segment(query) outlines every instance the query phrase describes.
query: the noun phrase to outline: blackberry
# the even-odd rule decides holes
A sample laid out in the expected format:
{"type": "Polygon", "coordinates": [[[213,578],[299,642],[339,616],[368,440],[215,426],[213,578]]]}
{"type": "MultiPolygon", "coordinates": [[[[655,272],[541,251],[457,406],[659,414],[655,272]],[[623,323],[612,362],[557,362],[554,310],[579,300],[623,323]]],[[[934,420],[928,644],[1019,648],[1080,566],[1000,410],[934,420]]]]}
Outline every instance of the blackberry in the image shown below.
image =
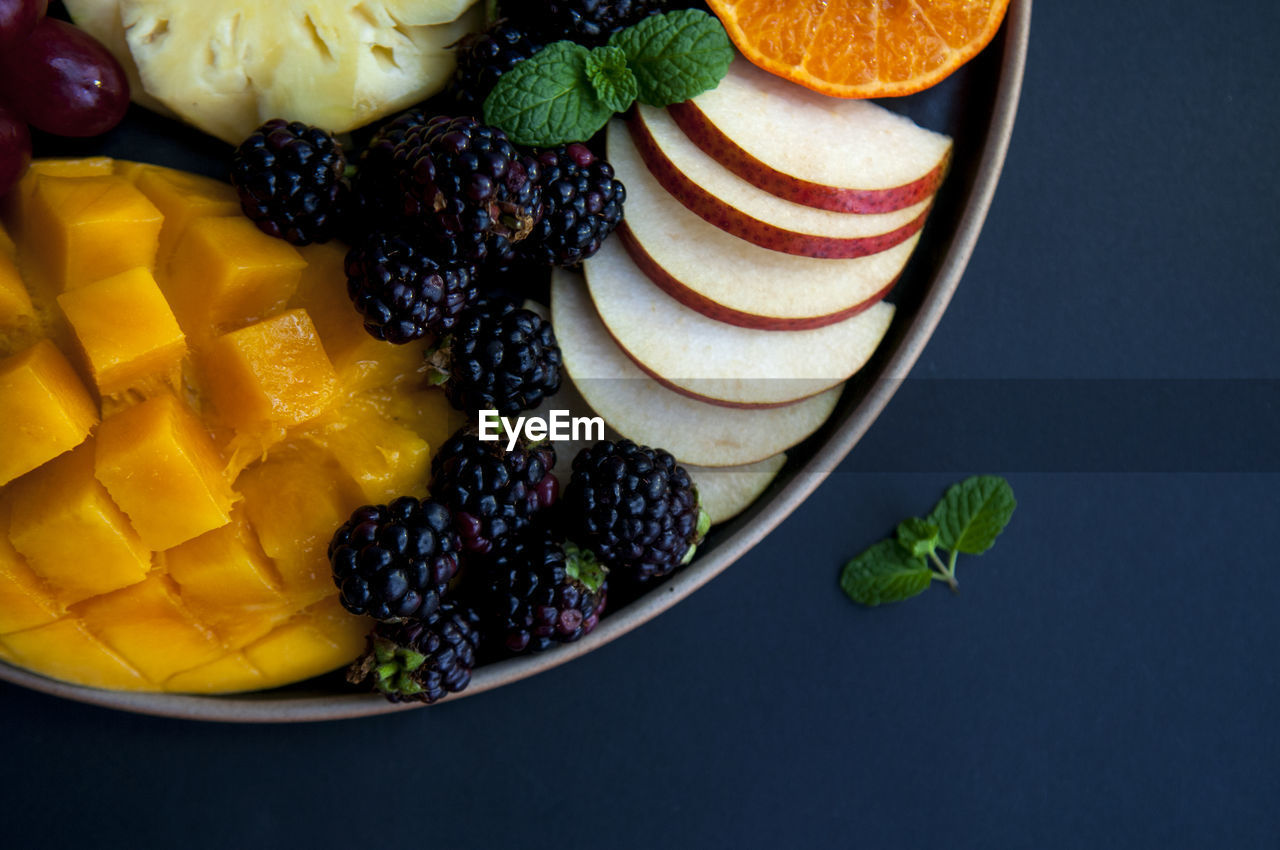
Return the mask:
{"type": "Polygon", "coordinates": [[[567,541],[563,543],[548,532],[530,534],[486,563],[477,603],[486,642],[507,654],[544,650],[555,644],[576,641],[594,629],[604,608],[607,594],[605,571],[592,554],[567,541]]]}
{"type": "Polygon", "coordinates": [[[472,34],[462,40],[456,49],[457,67],[447,89],[460,109],[467,114],[480,116],[485,100],[501,76],[521,61],[532,56],[542,48],[543,44],[528,37],[525,32],[504,19],[500,19],[483,32],[472,34]]]}
{"type": "Polygon", "coordinates": [[[498,553],[529,527],[535,515],[555,502],[558,495],[558,484],[551,471],[555,464],[555,450],[549,443],[533,447],[519,442],[511,451],[504,450],[505,441],[482,441],[473,427],[463,427],[446,441],[432,461],[432,477],[429,487],[432,497],[452,508],[463,549],[478,554],[498,553]]]}
{"type": "Polygon", "coordinates": [[[571,480],[566,489],[562,507],[568,536],[594,551],[603,563],[623,579],[640,582],[663,577],[690,560],[710,521],[699,507],[698,494],[686,470],[666,451],[642,446],[625,439],[619,442],[601,441],[581,451],[573,460],[571,480]]]}
{"type": "Polygon", "coordinates": [[[559,389],[561,382],[561,353],[550,322],[531,311],[518,308],[516,302],[504,296],[496,295],[481,299],[466,310],[455,327],[448,349],[446,395],[456,409],[469,413],[493,408],[506,415],[534,408],[559,389]]]}
{"type": "Polygon", "coordinates": [[[392,232],[371,232],[348,252],[345,262],[349,296],[356,309],[364,318],[364,327],[374,338],[400,344],[431,334],[440,334],[453,328],[463,310],[477,297],[476,269],[469,265],[439,262],[430,255],[430,246],[403,234],[392,232]]]}
{"type": "Polygon", "coordinates": [[[243,212],[265,233],[297,245],[323,242],[338,234],[349,190],[345,177],[346,161],[341,145],[326,131],[301,123],[275,119],[263,124],[239,145],[232,158],[231,180],[237,191],[243,212]]]}
{"type": "Polygon", "coordinates": [[[459,692],[469,684],[479,644],[478,619],[470,609],[447,602],[428,618],[395,624],[378,624],[369,636],[366,653],[352,665],[347,674],[348,681],[356,685],[372,676],[374,688],[393,702],[415,701],[433,703],[451,692],[459,692]]]}
{"type": "Polygon", "coordinates": [[[403,496],[387,505],[366,505],[355,510],[348,521],[336,531],[328,547],[328,554],[335,583],[341,591],[341,602],[348,611],[386,622],[423,618],[433,613],[440,605],[441,596],[458,569],[460,544],[449,509],[440,503],[403,496]]]}
{"type": "Polygon", "coordinates": [[[521,260],[540,265],[575,266],[598,251],[602,242],[623,219],[626,192],[623,183],[616,179],[613,167],[607,160],[597,157],[585,144],[574,143],[540,152],[537,156],[541,171],[543,215],[528,239],[518,246],[517,255],[521,260]]]}
{"type": "Polygon", "coordinates": [[[519,151],[501,130],[484,125],[472,117],[437,116],[422,124],[409,127],[393,152],[393,162],[399,177],[404,215],[421,223],[436,242],[453,247],[460,261],[479,263],[487,261],[499,264],[510,261],[514,247],[531,232],[540,217],[539,166],[532,157],[519,151]]]}
{"type": "Polygon", "coordinates": [[[514,22],[526,28],[530,35],[550,41],[566,39],[593,46],[605,43],[611,33],[638,22],[649,15],[663,11],[667,5],[661,0],[553,0],[543,3],[531,3],[526,0],[511,0],[501,5],[514,22]]]}
{"type": "Polygon", "coordinates": [[[353,227],[364,232],[381,229],[397,229],[396,224],[402,217],[399,184],[393,160],[394,149],[410,127],[424,123],[429,115],[422,108],[406,110],[379,128],[361,153],[352,183],[353,207],[359,212],[353,216],[353,227]]]}

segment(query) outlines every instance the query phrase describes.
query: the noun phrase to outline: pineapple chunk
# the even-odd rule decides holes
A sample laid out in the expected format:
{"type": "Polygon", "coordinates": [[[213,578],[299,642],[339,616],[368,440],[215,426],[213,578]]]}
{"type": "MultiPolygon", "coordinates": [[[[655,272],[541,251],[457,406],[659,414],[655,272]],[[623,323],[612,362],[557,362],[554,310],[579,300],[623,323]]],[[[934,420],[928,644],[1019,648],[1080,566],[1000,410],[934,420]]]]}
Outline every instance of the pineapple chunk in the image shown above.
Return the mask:
{"type": "Polygon", "coordinates": [[[0,486],[7,483],[82,443],[98,421],[98,413],[92,399],[65,358],[52,343],[42,340],[28,349],[0,362],[0,421],[5,427],[5,438],[0,441],[0,486]]]}
{"type": "Polygon", "coordinates": [[[102,421],[96,441],[95,473],[116,503],[125,511],[143,542],[154,552],[171,548],[229,523],[234,494],[222,475],[223,463],[201,422],[174,396],[165,394],[128,408],[102,421]]]}
{"type": "Polygon", "coordinates": [[[452,45],[468,33],[483,27],[481,5],[473,0],[367,0],[361,3],[330,3],[323,0],[282,0],[270,3],[253,2],[191,3],[184,0],[74,0],[66,5],[76,21],[104,41],[128,69],[136,65],[139,83],[133,90],[159,101],[188,122],[234,145],[265,120],[276,117],[299,120],[337,132],[350,130],[418,102],[443,88],[454,68],[452,45]],[[114,15],[99,7],[106,5],[118,7],[114,15]]]}
{"type": "Polygon", "coordinates": [[[57,296],[57,301],[75,333],[101,395],[112,395],[143,385],[148,379],[173,377],[186,351],[185,338],[151,273],[145,268],[136,268],[57,296]],[[129,316],[128,322],[121,321],[121,316],[129,316]]]}

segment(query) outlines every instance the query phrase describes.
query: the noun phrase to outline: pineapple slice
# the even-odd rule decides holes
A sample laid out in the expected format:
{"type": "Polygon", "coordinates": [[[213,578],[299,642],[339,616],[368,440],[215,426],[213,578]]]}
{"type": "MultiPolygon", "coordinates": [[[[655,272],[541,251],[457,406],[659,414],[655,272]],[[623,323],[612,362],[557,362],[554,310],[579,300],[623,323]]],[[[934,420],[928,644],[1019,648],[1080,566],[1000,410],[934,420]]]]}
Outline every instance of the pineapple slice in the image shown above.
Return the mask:
{"type": "Polygon", "coordinates": [[[75,21],[103,39],[127,68],[136,68],[141,91],[192,124],[235,145],[265,120],[277,117],[303,121],[336,132],[344,132],[411,105],[442,89],[454,69],[453,43],[482,25],[481,7],[471,0],[234,0],[71,0],[67,5],[75,21]]]}

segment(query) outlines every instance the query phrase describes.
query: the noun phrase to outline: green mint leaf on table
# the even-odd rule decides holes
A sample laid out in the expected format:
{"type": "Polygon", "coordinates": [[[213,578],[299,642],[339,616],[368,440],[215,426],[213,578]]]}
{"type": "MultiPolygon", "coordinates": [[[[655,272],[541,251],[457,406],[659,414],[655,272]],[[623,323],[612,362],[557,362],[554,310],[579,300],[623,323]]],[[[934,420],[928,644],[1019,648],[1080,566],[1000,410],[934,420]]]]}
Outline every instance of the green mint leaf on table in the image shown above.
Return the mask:
{"type": "Polygon", "coordinates": [[[994,476],[974,476],[950,487],[927,519],[940,529],[940,545],[954,552],[978,555],[988,550],[1009,521],[1016,506],[1013,490],[1005,479],[994,476]]]}
{"type": "Polygon", "coordinates": [[[518,144],[544,146],[587,140],[605,125],[614,112],[597,94],[588,73],[591,51],[573,42],[561,41],[550,45],[504,74],[486,99],[484,106],[485,122],[503,129],[510,139],[518,144]]]}
{"type": "Polygon", "coordinates": [[[1010,520],[1016,504],[1012,488],[1005,479],[995,476],[975,476],[951,486],[926,520],[914,516],[899,523],[894,537],[880,541],[846,564],[840,578],[841,589],[854,601],[869,606],[905,599],[920,593],[934,580],[946,582],[954,593],[959,588],[955,573],[958,553],[979,554],[989,550],[1010,520]],[[936,552],[940,548],[950,551],[945,565],[936,552]]]}
{"type": "Polygon", "coordinates": [[[867,606],[876,606],[883,603],[899,601],[915,596],[924,591],[934,579],[934,573],[922,558],[911,554],[894,539],[885,539],[874,545],[847,563],[842,572],[840,583],[843,590],[854,601],[867,606]]]}
{"type": "Polygon", "coordinates": [[[730,40],[718,19],[700,10],[688,9],[650,16],[637,24],[612,34],[608,45],[623,49],[638,85],[637,99],[648,105],[660,107],[687,100],[704,91],[714,88],[726,74],[734,53],[730,40]]]}
{"type": "Polygon", "coordinates": [[[934,524],[921,519],[912,517],[899,524],[896,534],[898,543],[914,556],[923,558],[932,555],[939,544],[939,528],[934,524]]]}
{"type": "Polygon", "coordinates": [[[626,54],[620,48],[605,46],[592,49],[587,59],[586,69],[587,77],[600,101],[615,113],[625,111],[635,101],[637,93],[637,81],[628,66],[626,54]]]}

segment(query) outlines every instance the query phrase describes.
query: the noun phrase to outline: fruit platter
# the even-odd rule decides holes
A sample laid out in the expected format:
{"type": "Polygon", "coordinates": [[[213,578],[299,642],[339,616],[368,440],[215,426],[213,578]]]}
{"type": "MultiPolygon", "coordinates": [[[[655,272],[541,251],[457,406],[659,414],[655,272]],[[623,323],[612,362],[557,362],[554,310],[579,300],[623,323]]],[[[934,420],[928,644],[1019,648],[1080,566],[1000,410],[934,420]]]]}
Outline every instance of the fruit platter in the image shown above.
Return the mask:
{"type": "Polygon", "coordinates": [[[1012,132],[1028,39],[1031,0],[924,3],[904,18],[867,2],[377,0],[369,3],[183,3],[166,0],[0,0],[0,679],[65,698],[131,711],[204,720],[286,722],[375,715],[482,692],[566,662],[638,627],[710,581],[776,527],[848,454],[907,375],[941,317],[978,239],[1012,132]]]}

